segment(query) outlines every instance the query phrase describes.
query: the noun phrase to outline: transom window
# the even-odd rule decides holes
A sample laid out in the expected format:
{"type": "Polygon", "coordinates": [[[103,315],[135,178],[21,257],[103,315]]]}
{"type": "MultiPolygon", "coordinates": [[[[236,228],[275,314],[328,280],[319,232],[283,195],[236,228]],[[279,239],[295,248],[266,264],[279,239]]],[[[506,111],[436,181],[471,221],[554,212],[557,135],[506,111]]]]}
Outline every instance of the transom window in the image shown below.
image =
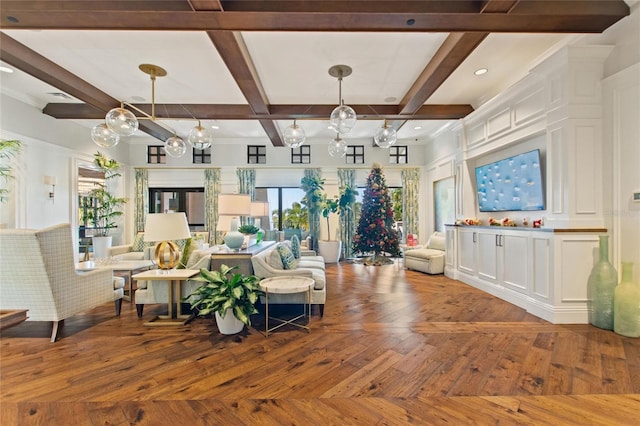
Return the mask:
{"type": "Polygon", "coordinates": [[[347,145],[347,152],[345,158],[347,164],[364,164],[364,145],[347,145]]]}
{"type": "Polygon", "coordinates": [[[164,146],[160,145],[151,145],[147,147],[147,155],[148,161],[147,159],[148,164],[166,164],[166,153],[164,149],[164,146]]]}
{"type": "Polygon", "coordinates": [[[193,149],[193,164],[210,164],[211,162],[211,148],[206,148],[208,149],[201,150],[194,148],[193,149]]]}
{"type": "Polygon", "coordinates": [[[389,162],[392,164],[408,164],[408,146],[391,146],[389,153],[389,162]]]}
{"type": "Polygon", "coordinates": [[[310,164],[311,156],[310,151],[311,147],[308,145],[304,145],[297,148],[291,148],[291,164],[310,164]]]}
{"type": "Polygon", "coordinates": [[[266,145],[248,145],[247,150],[247,164],[266,164],[266,145]]]}

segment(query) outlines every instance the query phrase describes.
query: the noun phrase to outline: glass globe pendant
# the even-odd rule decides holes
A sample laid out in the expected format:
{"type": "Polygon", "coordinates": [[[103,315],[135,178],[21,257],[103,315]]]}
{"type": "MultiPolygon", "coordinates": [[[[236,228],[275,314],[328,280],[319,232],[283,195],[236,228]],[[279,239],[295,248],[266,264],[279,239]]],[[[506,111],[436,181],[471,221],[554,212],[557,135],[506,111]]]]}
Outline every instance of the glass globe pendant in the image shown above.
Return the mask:
{"type": "Polygon", "coordinates": [[[374,136],[374,140],[376,145],[382,148],[388,148],[395,144],[397,140],[397,131],[393,127],[389,127],[385,119],[384,125],[375,132],[374,136]]]}
{"type": "Polygon", "coordinates": [[[341,134],[347,133],[356,125],[357,117],[355,110],[348,105],[344,105],[344,101],[342,97],[342,79],[352,74],[352,68],[346,65],[334,65],[329,70],[330,75],[337,78],[339,83],[339,106],[334,109],[331,114],[329,128],[341,134]]]}
{"type": "Polygon", "coordinates": [[[120,136],[109,129],[105,123],[101,123],[95,126],[94,126],[91,132],[91,137],[94,142],[99,146],[105,148],[110,148],[116,146],[120,140],[120,136]]]}
{"type": "Polygon", "coordinates": [[[347,149],[347,145],[345,141],[341,139],[339,133],[337,133],[335,138],[329,142],[328,149],[329,154],[333,157],[337,158],[344,157],[346,154],[347,149]]]}
{"type": "Polygon", "coordinates": [[[348,133],[355,125],[357,120],[357,116],[354,110],[350,106],[346,105],[340,105],[333,110],[330,117],[330,128],[335,131],[342,134],[348,133]]]}
{"type": "Polygon", "coordinates": [[[132,136],[138,129],[138,120],[132,112],[122,107],[111,109],[105,116],[105,121],[108,128],[113,132],[121,136],[132,136]]]}
{"type": "Polygon", "coordinates": [[[193,145],[194,149],[203,150],[208,148],[212,145],[213,137],[211,131],[201,126],[200,120],[198,121],[198,125],[190,130],[188,137],[188,142],[193,145]]]}
{"type": "Polygon", "coordinates": [[[297,148],[303,145],[306,139],[306,136],[303,128],[302,128],[296,124],[296,120],[294,120],[293,124],[285,129],[284,136],[284,143],[287,147],[292,148],[297,148]]]}
{"type": "Polygon", "coordinates": [[[183,156],[186,152],[187,146],[183,139],[182,139],[176,135],[172,137],[168,138],[165,142],[165,152],[170,156],[174,158],[178,158],[183,156]]]}

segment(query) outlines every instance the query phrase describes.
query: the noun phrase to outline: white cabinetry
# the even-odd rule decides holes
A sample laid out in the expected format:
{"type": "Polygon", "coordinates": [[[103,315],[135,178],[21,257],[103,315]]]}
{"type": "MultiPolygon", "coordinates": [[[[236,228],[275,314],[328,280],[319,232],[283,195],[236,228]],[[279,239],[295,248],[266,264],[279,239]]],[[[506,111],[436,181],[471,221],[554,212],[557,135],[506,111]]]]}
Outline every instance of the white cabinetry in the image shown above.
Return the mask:
{"type": "Polygon", "coordinates": [[[456,251],[457,267],[445,271],[447,276],[464,282],[517,305],[537,316],[555,323],[588,323],[586,284],[593,262],[593,252],[598,244],[598,235],[606,231],[602,229],[556,230],[513,229],[500,227],[450,227],[455,235],[447,249],[456,251]]]}

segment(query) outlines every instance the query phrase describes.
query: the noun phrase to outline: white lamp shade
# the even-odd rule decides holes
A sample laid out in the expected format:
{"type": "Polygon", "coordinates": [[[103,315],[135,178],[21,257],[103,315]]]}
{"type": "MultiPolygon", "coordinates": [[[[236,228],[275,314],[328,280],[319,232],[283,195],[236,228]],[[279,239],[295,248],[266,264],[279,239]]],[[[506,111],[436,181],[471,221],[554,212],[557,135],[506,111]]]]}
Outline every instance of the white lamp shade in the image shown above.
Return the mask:
{"type": "Polygon", "coordinates": [[[255,217],[261,217],[268,216],[270,215],[269,210],[269,204],[268,202],[258,201],[254,201],[256,202],[251,202],[251,212],[250,216],[255,217]]]}
{"type": "Polygon", "coordinates": [[[219,194],[218,203],[218,216],[249,216],[251,212],[251,199],[249,194],[219,194]]]}
{"type": "Polygon", "coordinates": [[[232,216],[219,216],[216,229],[218,230],[216,231],[231,231],[231,228],[232,216]]]}
{"type": "Polygon", "coordinates": [[[44,176],[44,184],[47,185],[56,185],[56,177],[54,176],[44,176]]]}
{"type": "Polygon", "coordinates": [[[175,213],[164,213],[148,214],[145,225],[144,240],[153,242],[160,241],[169,241],[190,238],[190,232],[186,216],[184,212],[179,212],[175,213]]]}

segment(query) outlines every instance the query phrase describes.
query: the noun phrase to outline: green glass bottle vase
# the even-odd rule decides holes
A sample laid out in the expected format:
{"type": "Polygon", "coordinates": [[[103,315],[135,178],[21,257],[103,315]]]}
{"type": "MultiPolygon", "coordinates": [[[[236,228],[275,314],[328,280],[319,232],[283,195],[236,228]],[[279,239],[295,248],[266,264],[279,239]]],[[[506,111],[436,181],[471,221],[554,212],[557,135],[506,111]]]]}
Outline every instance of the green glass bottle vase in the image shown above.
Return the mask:
{"type": "Polygon", "coordinates": [[[614,297],[614,329],[615,333],[628,337],[640,338],[640,282],[634,282],[632,279],[633,262],[622,262],[622,278],[615,290],[614,297]]]}
{"type": "Polygon", "coordinates": [[[608,330],[612,330],[614,317],[613,313],[614,293],[618,278],[617,272],[613,266],[609,261],[608,254],[608,235],[603,235],[599,237],[599,260],[594,266],[591,271],[588,281],[589,303],[589,322],[596,327],[608,330]]]}

